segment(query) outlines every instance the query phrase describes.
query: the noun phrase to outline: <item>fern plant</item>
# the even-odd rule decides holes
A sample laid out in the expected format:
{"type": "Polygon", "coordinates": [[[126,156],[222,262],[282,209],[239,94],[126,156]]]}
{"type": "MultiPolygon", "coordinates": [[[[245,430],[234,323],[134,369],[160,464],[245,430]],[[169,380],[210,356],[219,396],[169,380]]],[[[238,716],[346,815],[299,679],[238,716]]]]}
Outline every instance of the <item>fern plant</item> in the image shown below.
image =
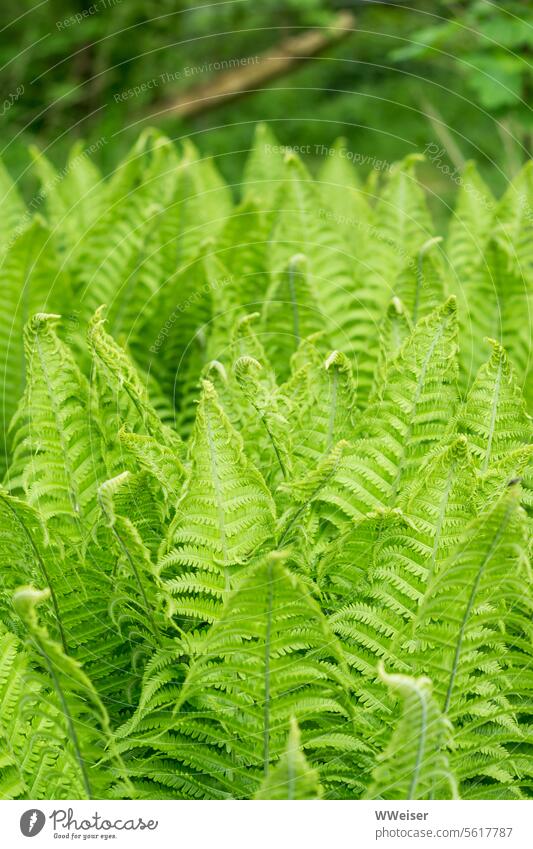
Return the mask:
{"type": "Polygon", "coordinates": [[[8,799],[137,798],[188,799],[517,799],[533,797],[532,573],[530,563],[533,504],[531,306],[533,287],[529,206],[533,201],[530,165],[496,201],[469,162],[446,235],[437,234],[416,171],[418,156],[410,156],[371,184],[363,185],[338,144],[316,181],[295,154],[282,155],[269,128],[258,127],[238,197],[189,141],[179,150],[156,130],[148,130],[108,180],[77,150],[60,176],[42,154],[33,151],[35,175],[49,186],[44,214],[28,215],[6,172],[1,179],[10,204],[2,227],[0,343],[3,481],[0,498],[0,797],[8,799]]]}

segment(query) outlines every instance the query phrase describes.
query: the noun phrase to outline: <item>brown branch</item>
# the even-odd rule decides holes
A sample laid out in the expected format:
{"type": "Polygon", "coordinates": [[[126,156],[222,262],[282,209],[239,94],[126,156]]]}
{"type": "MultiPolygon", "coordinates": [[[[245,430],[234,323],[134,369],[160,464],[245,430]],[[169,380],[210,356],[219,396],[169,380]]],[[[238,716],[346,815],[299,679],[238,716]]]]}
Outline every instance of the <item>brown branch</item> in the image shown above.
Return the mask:
{"type": "Polygon", "coordinates": [[[344,11],[337,15],[327,28],[311,30],[284,40],[279,46],[256,57],[231,61],[238,67],[217,75],[213,80],[205,84],[193,86],[174,99],[161,102],[149,111],[152,116],[167,112],[178,113],[180,117],[191,117],[262,88],[269,82],[287,74],[305,62],[317,56],[352,33],[355,25],[355,18],[350,12],[344,11]]]}

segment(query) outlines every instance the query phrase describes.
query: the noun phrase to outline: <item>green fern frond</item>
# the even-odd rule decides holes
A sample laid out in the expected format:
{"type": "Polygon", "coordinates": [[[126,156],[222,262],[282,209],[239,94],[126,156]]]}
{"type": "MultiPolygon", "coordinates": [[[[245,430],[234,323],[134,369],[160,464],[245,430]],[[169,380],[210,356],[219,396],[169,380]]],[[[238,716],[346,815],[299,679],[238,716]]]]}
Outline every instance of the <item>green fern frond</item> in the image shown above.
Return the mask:
{"type": "Polygon", "coordinates": [[[270,389],[268,383],[260,379],[263,368],[259,362],[252,357],[242,356],[234,364],[235,378],[247,401],[256,413],[255,427],[251,433],[244,426],[241,430],[246,443],[251,444],[254,435],[259,438],[253,454],[258,455],[258,449],[266,441],[266,454],[272,458],[269,465],[261,456],[258,464],[271,488],[275,490],[275,482],[279,477],[279,471],[284,480],[288,479],[292,466],[292,455],[288,422],[280,411],[276,396],[270,389]],[[268,465],[274,466],[274,471],[269,471],[268,465]],[[258,433],[258,423],[262,430],[258,433]]]}
{"type": "Polygon", "coordinates": [[[239,306],[249,312],[259,308],[264,299],[268,284],[268,257],[270,226],[268,219],[259,205],[259,201],[255,199],[248,199],[235,209],[227,221],[217,241],[217,255],[224,267],[231,270],[231,274],[237,282],[239,306]]]}
{"type": "Polygon", "coordinates": [[[471,519],[474,508],[473,498],[477,483],[474,471],[474,466],[467,442],[464,437],[459,436],[441,447],[422,467],[420,475],[406,491],[401,503],[405,514],[413,520],[414,526],[420,530],[417,547],[426,559],[429,577],[438,571],[441,563],[458,541],[458,534],[467,522],[471,519]]]}
{"type": "Polygon", "coordinates": [[[414,326],[420,318],[425,316],[438,307],[445,299],[446,292],[444,278],[439,257],[435,255],[435,248],[442,241],[441,237],[433,237],[424,243],[410,261],[405,269],[400,272],[394,286],[395,296],[400,300],[408,314],[410,320],[414,326]]]}
{"type": "Polygon", "coordinates": [[[293,437],[297,471],[300,478],[316,467],[340,440],[350,441],[354,437],[356,430],[357,413],[356,404],[357,391],[350,361],[342,352],[332,350],[324,361],[318,362],[307,371],[307,391],[305,401],[293,414],[293,437]]]}
{"type": "Polygon", "coordinates": [[[40,218],[36,216],[28,226],[11,241],[2,260],[0,271],[2,282],[0,298],[0,308],[4,317],[0,334],[0,376],[2,387],[0,466],[3,473],[9,463],[9,445],[6,436],[11,421],[24,390],[25,382],[23,329],[34,313],[52,309],[60,302],[68,312],[70,305],[70,281],[61,266],[53,247],[52,234],[40,218]]]}
{"type": "Polygon", "coordinates": [[[74,749],[69,743],[66,719],[61,703],[46,673],[37,671],[32,663],[30,654],[13,634],[0,627],[0,706],[1,710],[0,737],[2,744],[2,756],[0,760],[0,799],[68,799],[73,792],[77,798],[83,798],[85,794],[82,776],[74,749]]]}
{"type": "Polygon", "coordinates": [[[400,273],[413,263],[413,257],[434,233],[422,190],[416,179],[414,166],[419,157],[412,156],[395,165],[388,173],[387,180],[370,221],[361,222],[366,249],[363,254],[357,276],[361,282],[357,288],[357,306],[351,318],[357,338],[355,345],[358,361],[358,383],[360,399],[366,398],[372,386],[376,361],[379,349],[375,341],[376,336],[375,329],[379,324],[386,306],[394,293],[393,283],[400,273]]]}
{"type": "Polygon", "coordinates": [[[300,344],[301,340],[320,330],[325,322],[310,286],[307,273],[307,260],[303,254],[294,254],[283,271],[273,274],[273,280],[266,295],[263,310],[263,323],[266,335],[266,342],[270,357],[276,368],[276,372],[282,380],[288,376],[290,359],[300,344]]]}
{"type": "Polygon", "coordinates": [[[460,299],[461,289],[475,268],[483,259],[484,251],[490,235],[490,229],[496,206],[494,197],[479,174],[474,162],[467,162],[462,173],[454,211],[450,221],[445,248],[446,257],[450,267],[454,290],[460,299]]]}
{"type": "Polygon", "coordinates": [[[403,671],[408,671],[405,636],[417,615],[428,585],[440,571],[443,563],[458,542],[463,529],[475,512],[476,478],[464,438],[458,438],[442,449],[421,468],[419,477],[406,492],[401,511],[396,509],[369,515],[339,536],[323,554],[319,569],[319,582],[328,599],[328,606],[333,612],[331,622],[335,632],[341,636],[347,654],[356,668],[373,678],[376,657],[386,656],[388,664],[403,671]]]}
{"type": "Polygon", "coordinates": [[[388,363],[380,392],[360,417],[356,431],[357,440],[321,497],[329,518],[342,526],[349,519],[357,518],[372,510],[395,505],[401,488],[413,479],[423,459],[445,435],[456,404],[456,301],[451,297],[444,305],[419,323],[398,354],[388,363]]]}
{"type": "Polygon", "coordinates": [[[379,335],[379,351],[376,364],[372,388],[367,402],[372,403],[375,397],[379,395],[382,390],[382,385],[386,377],[386,364],[394,358],[412,332],[412,324],[402,302],[397,297],[393,297],[380,324],[379,335]]]}
{"type": "Polygon", "coordinates": [[[131,520],[117,513],[115,497],[118,491],[128,483],[129,473],[126,472],[111,480],[107,481],[99,487],[98,497],[103,516],[110,533],[117,556],[117,564],[114,570],[114,591],[111,607],[114,620],[119,623],[120,631],[135,632],[135,640],[142,636],[143,641],[153,643],[156,649],[162,642],[161,608],[164,600],[155,567],[152,562],[150,552],[144,543],[138,529],[131,520]]]}
{"type": "MultiPolygon", "coordinates": [[[[188,706],[175,714],[175,730],[188,736],[204,738],[220,757],[224,752],[225,768],[219,774],[214,757],[211,763],[201,747],[189,746],[186,756],[191,767],[227,784],[231,773],[235,796],[240,794],[249,781],[257,786],[261,776],[269,773],[270,767],[282,754],[291,717],[296,717],[300,725],[305,746],[321,733],[352,725],[354,717],[349,695],[351,685],[345,671],[341,652],[318,607],[298,580],[286,570],[281,556],[273,554],[266,557],[246,574],[229,598],[219,620],[207,633],[201,653],[192,665],[184,685],[179,705],[188,706]]],[[[315,762],[326,755],[326,751],[310,749],[315,762]]]]}
{"type": "Polygon", "coordinates": [[[118,435],[121,444],[132,454],[142,470],[148,471],[163,491],[167,505],[167,509],[173,508],[177,501],[186,472],[183,463],[172,448],[157,441],[153,436],[134,433],[123,426],[118,435]]]}
{"type": "Polygon", "coordinates": [[[105,330],[104,308],[100,307],[90,321],[88,329],[88,341],[95,358],[97,370],[102,369],[107,385],[111,387],[116,398],[115,405],[118,409],[118,419],[116,431],[111,433],[111,440],[115,440],[120,426],[126,421],[131,425],[135,416],[139,426],[150,436],[175,453],[177,459],[182,453],[182,441],[177,433],[171,428],[163,423],[150,402],[147,389],[133,363],[126,353],[105,330]]]}
{"type": "Polygon", "coordinates": [[[0,737],[2,752],[0,759],[0,799],[5,800],[22,796],[27,789],[23,770],[19,767],[18,756],[23,744],[23,737],[27,724],[24,720],[22,703],[24,693],[29,701],[36,691],[35,682],[31,688],[29,681],[27,657],[20,647],[19,641],[15,635],[2,628],[0,632],[0,737]]]}
{"type": "Polygon", "coordinates": [[[104,210],[106,185],[100,172],[86,152],[82,141],[78,141],[71,148],[65,168],[58,172],[44,154],[35,147],[30,147],[34,168],[41,184],[39,196],[46,203],[46,213],[53,239],[65,254],[67,266],[74,264],[76,255],[81,249],[83,238],[104,210]]]}
{"type": "Polygon", "coordinates": [[[387,542],[395,555],[397,551],[397,543],[403,533],[407,536],[408,530],[413,531],[402,512],[395,508],[391,510],[382,510],[370,513],[362,519],[354,521],[350,527],[330,541],[321,554],[318,567],[317,578],[321,591],[324,595],[323,607],[330,612],[338,612],[340,608],[360,598],[367,602],[376,561],[383,562],[387,542]]]}
{"type": "Polygon", "coordinates": [[[4,253],[30,222],[30,217],[23,200],[14,182],[2,162],[0,162],[0,196],[2,203],[3,214],[0,229],[0,258],[4,253]]]}
{"type": "Polygon", "coordinates": [[[194,207],[204,231],[204,239],[207,232],[211,235],[220,232],[233,207],[231,191],[216,167],[213,157],[209,156],[203,157],[189,138],[183,142],[184,158],[189,161],[192,174],[194,207]]]}
{"type": "Polygon", "coordinates": [[[466,279],[459,294],[459,303],[461,323],[462,352],[461,359],[463,385],[468,386],[485,358],[485,351],[479,340],[489,336],[499,341],[511,355],[520,380],[526,382],[526,376],[530,367],[530,355],[532,340],[531,322],[523,317],[530,314],[533,295],[531,285],[510,252],[493,238],[487,245],[483,258],[466,279]]]}
{"type": "Polygon", "coordinates": [[[293,478],[288,484],[283,484],[280,488],[288,494],[289,506],[279,521],[279,531],[278,538],[280,547],[287,545],[293,536],[298,535],[301,531],[306,515],[310,513],[312,505],[319,498],[321,493],[335,474],[348,447],[348,441],[340,440],[330,451],[321,458],[316,467],[312,469],[302,478],[293,478]]]}
{"type": "Polygon", "coordinates": [[[493,465],[502,461],[506,455],[526,445],[531,439],[531,421],[526,412],[524,401],[504,348],[494,340],[488,340],[492,346],[492,355],[486,364],[481,367],[471,388],[464,404],[458,411],[456,428],[467,436],[471,450],[481,472],[486,473],[493,465]]]}
{"type": "Polygon", "coordinates": [[[506,251],[513,259],[517,266],[520,277],[527,279],[531,285],[533,272],[533,252],[532,248],[533,224],[531,213],[531,204],[533,196],[533,170],[531,162],[527,162],[509,185],[505,193],[498,203],[494,218],[494,236],[496,241],[503,246],[506,251]]]}
{"type": "Polygon", "coordinates": [[[403,675],[388,675],[381,666],[379,675],[386,685],[401,701],[401,715],[392,733],[389,744],[374,771],[373,782],[368,793],[369,799],[402,799],[407,800],[452,799],[458,797],[457,784],[450,767],[447,750],[452,737],[450,722],[441,713],[432,695],[431,681],[427,678],[413,678],[403,675]]]}
{"type": "Polygon", "coordinates": [[[520,487],[513,483],[500,498],[466,528],[455,550],[429,585],[413,627],[413,638],[418,646],[416,666],[432,677],[438,704],[454,724],[456,749],[452,761],[458,778],[463,784],[462,794],[468,795],[470,786],[475,790],[476,781],[492,781],[496,765],[505,784],[516,783],[520,770],[515,760],[515,744],[526,745],[527,732],[518,721],[523,710],[528,711],[527,702],[533,679],[527,670],[530,663],[530,638],[531,596],[524,593],[526,545],[526,524],[520,505],[520,487]],[[518,700],[515,694],[518,679],[522,695],[518,700]]]}
{"type": "Polygon", "coordinates": [[[324,205],[332,214],[332,219],[342,234],[347,248],[356,261],[360,261],[368,250],[373,221],[373,209],[371,205],[371,194],[364,189],[350,160],[345,138],[339,138],[329,150],[324,163],[319,170],[317,179],[324,205]]]}
{"type": "Polygon", "coordinates": [[[261,207],[267,212],[273,209],[279,193],[280,186],[285,176],[283,158],[278,141],[268,124],[259,123],[255,129],[252,145],[244,167],[243,180],[243,193],[245,197],[261,198],[261,207]]]}
{"type": "Polygon", "coordinates": [[[392,167],[387,176],[387,180],[376,207],[375,215],[376,225],[380,233],[382,245],[389,247],[390,268],[396,268],[398,272],[405,263],[406,256],[411,256],[433,236],[433,226],[423,190],[416,177],[416,164],[424,158],[413,153],[392,167]]]}
{"type": "Polygon", "coordinates": [[[50,638],[45,627],[39,624],[36,607],[48,598],[48,590],[38,591],[31,587],[23,587],[17,591],[14,597],[15,609],[26,627],[30,642],[44,670],[48,675],[62,710],[66,736],[78,768],[86,798],[99,798],[112,774],[121,774],[124,768],[117,753],[108,767],[109,775],[101,770],[95,771],[94,766],[104,755],[108,747],[113,754],[114,744],[106,710],[91,682],[78,663],[66,655],[58,644],[50,638]]]}
{"type": "Polygon", "coordinates": [[[53,609],[53,626],[65,650],[67,650],[66,637],[62,623],[56,585],[56,576],[54,566],[55,557],[46,544],[46,535],[38,512],[22,500],[12,496],[6,491],[0,491],[0,610],[2,621],[12,630],[17,629],[17,621],[13,619],[12,598],[15,588],[25,581],[45,584],[49,588],[53,609]]]}
{"type": "Polygon", "coordinates": [[[80,245],[71,258],[70,266],[74,288],[77,294],[80,319],[84,326],[101,303],[108,303],[110,324],[113,334],[131,333],[140,316],[150,309],[162,280],[161,274],[165,264],[165,250],[164,233],[161,225],[163,206],[170,202],[170,197],[177,173],[177,156],[172,144],[155,130],[150,129],[142,133],[138,141],[118,167],[110,181],[106,184],[102,210],[85,232],[80,245]]]}
{"type": "Polygon", "coordinates": [[[261,800],[292,800],[321,799],[322,792],[317,771],[310,766],[301,747],[301,736],[296,720],[292,719],[285,749],[279,761],[263,781],[254,798],[261,800]]]}
{"type": "Polygon", "coordinates": [[[43,188],[27,210],[0,163],[4,215],[0,227],[3,321],[0,339],[3,432],[0,465],[8,469],[0,499],[0,798],[35,799],[454,798],[477,799],[523,799],[533,795],[532,547],[533,507],[531,320],[533,169],[527,165],[497,202],[471,165],[466,165],[442,252],[412,155],[393,166],[376,163],[362,183],[342,139],[326,152],[318,179],[264,127],[258,127],[237,203],[214,163],[187,140],[178,148],[157,129],[144,130],[110,177],[103,179],[79,141],[62,169],[34,151],[34,168],[43,188]],[[33,213],[41,203],[49,222],[33,213]]]}
{"type": "MultiPolygon", "coordinates": [[[[169,542],[171,550],[162,557],[161,574],[170,593],[175,595],[175,611],[179,616],[183,605],[187,608],[186,617],[194,619],[194,598],[188,598],[188,580],[180,581],[184,571],[193,570],[201,584],[213,572],[223,579],[214,595],[220,600],[224,591],[229,589],[231,576],[237,567],[274,533],[274,507],[272,499],[262,477],[245,455],[241,437],[233,428],[220,406],[213,385],[204,380],[202,394],[197,410],[196,420],[190,453],[191,469],[177,512],[169,542]]],[[[205,620],[207,611],[198,609],[198,618],[205,620]]],[[[190,592],[196,593],[194,582],[190,592]]],[[[211,613],[207,621],[214,619],[211,613]]]]}
{"type": "Polygon", "coordinates": [[[178,410],[191,403],[188,393],[190,380],[197,382],[203,365],[207,360],[208,329],[213,310],[212,282],[207,276],[203,252],[198,252],[173,274],[163,286],[158,307],[158,320],[153,322],[149,350],[151,355],[148,361],[150,372],[154,374],[162,388],[178,410]]]}
{"type": "Polygon", "coordinates": [[[43,314],[36,314],[27,325],[24,336],[27,370],[27,382],[23,398],[13,421],[13,463],[8,473],[10,490],[23,490],[30,504],[39,510],[44,522],[68,537],[82,537],[87,534],[95,519],[97,482],[102,471],[100,436],[90,413],[87,382],[80,372],[69,349],[59,338],[56,332],[59,316],[43,314]]]}
{"type": "Polygon", "coordinates": [[[309,286],[327,328],[331,333],[332,342],[349,355],[354,352],[354,340],[352,336],[356,327],[353,321],[353,312],[356,308],[353,267],[349,255],[334,223],[328,220],[326,209],[322,207],[319,192],[316,185],[301,162],[292,154],[288,154],[285,161],[286,177],[276,217],[271,254],[271,269],[273,273],[281,273],[297,253],[307,257],[309,286]]]}

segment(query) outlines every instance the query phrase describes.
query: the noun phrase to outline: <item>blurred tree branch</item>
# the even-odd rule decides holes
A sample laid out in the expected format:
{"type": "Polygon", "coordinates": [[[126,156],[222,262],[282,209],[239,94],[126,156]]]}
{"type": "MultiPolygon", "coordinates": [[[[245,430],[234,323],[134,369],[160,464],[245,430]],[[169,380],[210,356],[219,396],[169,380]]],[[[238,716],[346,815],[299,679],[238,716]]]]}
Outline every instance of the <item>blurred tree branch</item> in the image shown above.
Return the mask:
{"type": "Polygon", "coordinates": [[[248,60],[247,64],[219,74],[208,83],[193,86],[174,98],[154,104],[148,113],[151,117],[165,113],[175,113],[181,117],[190,117],[212,109],[223,103],[239,98],[251,92],[262,88],[271,81],[288,74],[305,62],[319,55],[351,34],[355,27],[355,18],[351,12],[343,11],[336,16],[328,27],[308,30],[303,33],[286,39],[279,46],[248,60]]]}

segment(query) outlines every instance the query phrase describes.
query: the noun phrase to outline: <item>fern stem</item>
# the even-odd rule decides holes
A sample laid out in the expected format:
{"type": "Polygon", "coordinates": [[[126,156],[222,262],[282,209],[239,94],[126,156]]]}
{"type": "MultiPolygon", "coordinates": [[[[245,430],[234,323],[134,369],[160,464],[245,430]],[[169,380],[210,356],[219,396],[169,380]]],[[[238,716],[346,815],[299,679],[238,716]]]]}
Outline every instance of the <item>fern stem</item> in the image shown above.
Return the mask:
{"type": "Polygon", "coordinates": [[[282,460],[280,453],[264,414],[252,399],[251,402],[259,417],[266,431],[272,445],[279,465],[284,479],[287,480],[287,472],[282,460]]]}
{"type": "Polygon", "coordinates": [[[291,753],[290,753],[287,760],[287,800],[295,800],[296,780],[296,771],[294,767],[294,761],[291,753]]]}
{"type": "Polygon", "coordinates": [[[427,723],[427,708],[426,701],[417,690],[416,694],[419,699],[421,708],[421,726],[418,739],[417,755],[409,788],[408,795],[408,799],[414,799],[424,753],[426,741],[427,723]]]}
{"type": "Polygon", "coordinates": [[[317,486],[310,496],[296,511],[285,527],[278,541],[278,547],[281,548],[285,541],[289,532],[295,523],[305,511],[318,494],[335,475],[339,464],[339,460],[327,476],[317,486]]]}
{"type": "Polygon", "coordinates": [[[390,507],[395,504],[404,470],[407,446],[410,441],[415,416],[422,391],[424,387],[426,376],[430,361],[439,342],[448,324],[448,316],[440,324],[438,331],[433,339],[424,359],[417,384],[410,416],[409,422],[402,440],[402,450],[399,458],[397,474],[392,484],[391,488],[390,507]]]}
{"type": "Polygon", "coordinates": [[[77,492],[71,487],[70,483],[75,481],[75,476],[69,461],[69,453],[65,441],[63,430],[60,424],[60,417],[48,372],[40,341],[38,331],[35,334],[35,341],[39,359],[46,385],[51,410],[53,411],[58,436],[61,447],[63,458],[65,475],[68,483],[68,491],[69,499],[77,522],[79,525],[80,507],[77,492]]]}
{"type": "Polygon", "coordinates": [[[454,476],[458,464],[454,460],[450,468],[446,483],[446,485],[440,505],[435,531],[428,574],[426,580],[426,586],[429,584],[433,577],[435,569],[436,560],[442,533],[443,525],[454,476]]]}
{"type": "Polygon", "coordinates": [[[289,272],[288,277],[290,298],[292,310],[293,324],[293,332],[296,343],[295,348],[298,348],[300,341],[300,335],[299,312],[298,304],[296,298],[296,293],[294,283],[294,277],[297,272],[292,262],[289,267],[289,272]]]}
{"type": "Polygon", "coordinates": [[[43,656],[62,706],[65,717],[74,748],[76,758],[78,762],[83,782],[88,799],[92,799],[93,796],[85,762],[82,753],[74,723],[68,704],[67,700],[60,683],[52,662],[37,637],[33,636],[35,642],[39,652],[43,656]]]}
{"type": "Polygon", "coordinates": [[[269,770],[269,746],[270,724],[270,659],[272,619],[273,594],[272,573],[272,565],[269,560],[267,570],[269,585],[267,601],[266,632],[265,633],[265,654],[264,658],[265,666],[265,673],[264,677],[265,687],[263,734],[263,754],[264,774],[267,775],[269,770]]]}
{"type": "Polygon", "coordinates": [[[218,521],[224,565],[227,569],[228,562],[226,542],[225,522],[224,511],[222,503],[222,497],[218,472],[218,467],[211,422],[206,404],[205,412],[206,430],[208,439],[211,467],[217,505],[218,521]]]}
{"type": "Polygon", "coordinates": [[[129,563],[140,590],[144,603],[147,616],[150,622],[151,627],[155,637],[159,645],[162,644],[160,631],[153,617],[140,574],[135,562],[122,538],[114,526],[112,526],[111,530],[129,563]]]}
{"type": "Polygon", "coordinates": [[[335,417],[337,409],[338,379],[338,374],[337,369],[333,369],[333,377],[331,389],[331,400],[328,427],[328,432],[326,446],[326,454],[328,453],[333,442],[333,438],[335,423],[335,417]]]}
{"type": "Polygon", "coordinates": [[[444,713],[448,712],[458,668],[466,626],[476,597],[478,588],[485,568],[493,555],[504,533],[511,516],[514,505],[511,503],[508,507],[498,530],[495,535],[490,547],[478,570],[473,584],[462,620],[454,656],[444,707],[444,713]]]}
{"type": "Polygon", "coordinates": [[[4,495],[0,493],[0,497],[11,512],[22,529],[30,544],[39,563],[46,584],[50,592],[61,640],[62,646],[66,654],[69,654],[67,643],[60,615],[59,607],[56,594],[49,574],[43,559],[28,528],[9,502],[4,495]]]}
{"type": "MultiPolygon", "coordinates": [[[[156,439],[158,435],[158,426],[153,426],[153,416],[150,411],[143,407],[139,398],[135,392],[134,393],[126,380],[120,386],[128,396],[136,410],[148,434],[156,439]]],[[[91,385],[96,382],[97,370],[93,362],[90,377],[90,381],[91,385]]],[[[104,371],[108,368],[104,359],[99,353],[97,346],[93,350],[97,357],[103,365],[104,371]]]]}
{"type": "Polygon", "coordinates": [[[497,375],[495,383],[493,400],[491,412],[491,417],[485,455],[482,466],[482,472],[486,473],[489,465],[495,429],[496,418],[498,406],[501,382],[502,366],[502,361],[501,357],[499,358],[497,375]]]}
{"type": "Polygon", "coordinates": [[[418,258],[416,276],[415,298],[414,299],[412,314],[411,318],[412,318],[413,327],[417,324],[420,302],[421,290],[423,283],[423,258],[424,256],[423,251],[419,251],[418,258]]]}

